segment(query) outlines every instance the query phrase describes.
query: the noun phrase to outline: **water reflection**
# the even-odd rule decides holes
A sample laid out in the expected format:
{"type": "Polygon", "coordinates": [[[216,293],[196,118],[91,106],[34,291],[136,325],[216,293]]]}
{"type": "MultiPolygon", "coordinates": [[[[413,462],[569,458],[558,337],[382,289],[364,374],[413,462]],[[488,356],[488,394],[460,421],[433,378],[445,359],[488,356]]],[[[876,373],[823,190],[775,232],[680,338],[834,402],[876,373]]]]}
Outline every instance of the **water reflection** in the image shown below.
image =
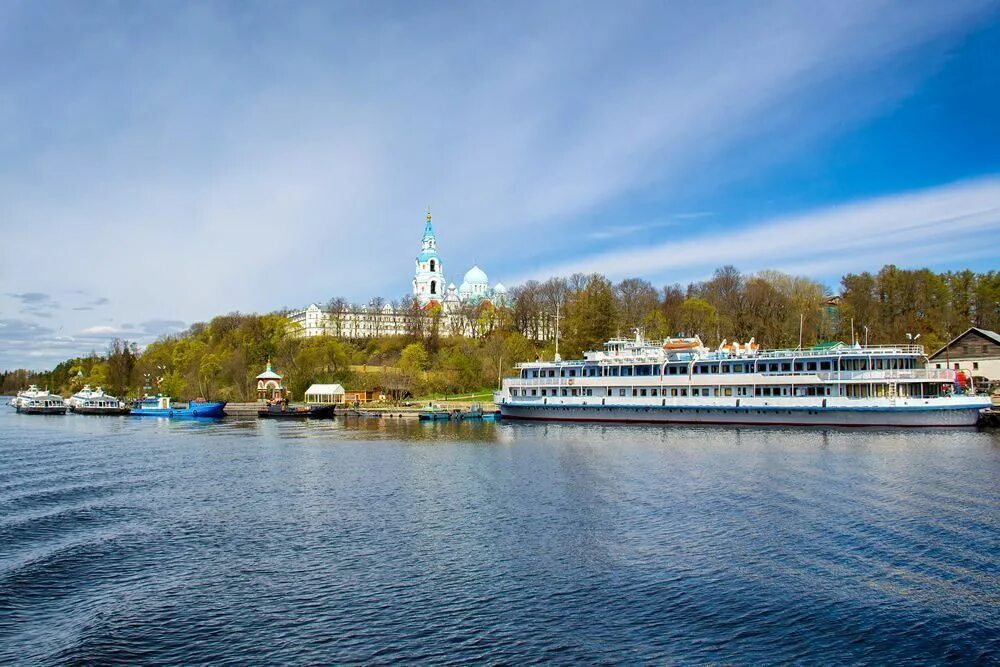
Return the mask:
{"type": "Polygon", "coordinates": [[[37,418],[6,411],[0,422],[0,661],[101,663],[124,659],[153,662],[383,662],[409,660],[496,662],[994,662],[1000,565],[1000,436],[986,432],[557,424],[344,419],[296,422],[237,419],[208,422],[127,418],[37,418]]]}

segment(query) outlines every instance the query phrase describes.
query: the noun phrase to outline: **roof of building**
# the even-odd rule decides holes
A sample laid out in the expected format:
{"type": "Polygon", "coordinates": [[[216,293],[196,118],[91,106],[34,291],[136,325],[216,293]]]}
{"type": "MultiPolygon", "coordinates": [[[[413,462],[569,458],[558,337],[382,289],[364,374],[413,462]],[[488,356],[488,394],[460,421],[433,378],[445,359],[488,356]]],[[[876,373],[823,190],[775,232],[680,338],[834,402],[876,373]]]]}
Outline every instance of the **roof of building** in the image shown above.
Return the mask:
{"type": "Polygon", "coordinates": [[[426,221],[423,239],[431,239],[435,238],[435,236],[431,220],[432,220],[431,212],[430,213],[429,207],[426,216],[426,221]]]}
{"type": "Polygon", "coordinates": [[[928,359],[934,359],[940,355],[958,341],[970,333],[976,333],[992,341],[1000,346],[1000,335],[996,332],[976,327],[971,327],[954,338],[931,355],[928,359]]]}
{"type": "Polygon", "coordinates": [[[268,361],[265,371],[260,374],[256,376],[256,379],[264,380],[269,379],[281,380],[283,376],[273,371],[272,364],[268,361]]]}
{"type": "Polygon", "coordinates": [[[823,350],[834,349],[846,346],[845,343],[838,341],[825,341],[811,347],[810,349],[817,350],[823,350]]]}
{"type": "Polygon", "coordinates": [[[418,254],[417,261],[427,261],[431,259],[437,259],[440,263],[440,257],[435,249],[427,249],[418,254]]]}
{"type": "Polygon", "coordinates": [[[506,293],[506,288],[502,283],[498,282],[494,287],[493,289],[495,293],[506,293]]]}
{"type": "Polygon", "coordinates": [[[305,394],[310,395],[344,394],[345,390],[343,386],[339,384],[313,384],[306,390],[305,394]]]}
{"type": "Polygon", "coordinates": [[[469,283],[470,285],[477,284],[488,284],[488,278],[484,271],[475,265],[467,271],[464,277],[464,283],[469,283]]]}

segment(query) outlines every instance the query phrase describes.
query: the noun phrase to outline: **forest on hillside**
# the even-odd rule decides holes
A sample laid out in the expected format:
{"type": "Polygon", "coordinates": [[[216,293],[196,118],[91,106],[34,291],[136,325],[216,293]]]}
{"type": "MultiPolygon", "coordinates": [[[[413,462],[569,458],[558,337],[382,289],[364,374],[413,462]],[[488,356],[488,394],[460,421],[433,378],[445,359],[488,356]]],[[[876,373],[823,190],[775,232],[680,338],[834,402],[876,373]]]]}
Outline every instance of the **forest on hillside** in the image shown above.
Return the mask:
{"type": "MultiPolygon", "coordinates": [[[[116,395],[138,395],[148,383],[177,398],[201,397],[234,401],[249,401],[256,397],[254,378],[270,358],[296,399],[314,382],[338,382],[352,389],[381,388],[394,397],[460,393],[496,386],[499,376],[512,373],[515,362],[552,357],[558,309],[561,357],[573,358],[615,336],[628,336],[638,327],[652,340],[675,335],[698,336],[710,346],[753,338],[765,348],[787,347],[833,340],[850,342],[852,335],[871,344],[906,342],[906,334],[921,335],[920,341],[930,353],[970,326],[1000,330],[1000,272],[905,270],[888,264],[878,272],[844,275],[837,295],[814,280],[773,271],[745,274],[730,266],[719,268],[709,280],[683,285],[656,286],[640,278],[614,282],[599,273],[528,282],[510,290],[508,303],[500,308],[484,303],[466,313],[474,324],[472,337],[442,335],[435,311],[411,310],[427,320],[404,336],[378,336],[360,341],[327,336],[296,338],[282,314],[253,315],[233,313],[192,325],[186,332],[161,338],[141,351],[135,343],[115,339],[105,352],[68,360],[43,373],[19,370],[0,373],[1,393],[11,394],[33,382],[68,395],[86,384],[101,385],[116,395]]],[[[330,309],[342,309],[345,299],[330,299],[330,309]]]]}

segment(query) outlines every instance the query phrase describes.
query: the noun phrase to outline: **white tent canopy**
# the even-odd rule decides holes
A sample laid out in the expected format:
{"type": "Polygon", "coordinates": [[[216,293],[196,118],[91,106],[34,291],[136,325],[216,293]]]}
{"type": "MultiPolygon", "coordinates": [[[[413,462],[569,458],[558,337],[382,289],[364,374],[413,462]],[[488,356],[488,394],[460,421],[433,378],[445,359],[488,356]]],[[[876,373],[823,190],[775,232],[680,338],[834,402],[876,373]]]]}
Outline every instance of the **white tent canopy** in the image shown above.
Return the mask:
{"type": "Polygon", "coordinates": [[[308,404],[328,404],[343,403],[345,400],[345,390],[343,386],[339,384],[313,384],[305,391],[305,402],[308,404]]]}

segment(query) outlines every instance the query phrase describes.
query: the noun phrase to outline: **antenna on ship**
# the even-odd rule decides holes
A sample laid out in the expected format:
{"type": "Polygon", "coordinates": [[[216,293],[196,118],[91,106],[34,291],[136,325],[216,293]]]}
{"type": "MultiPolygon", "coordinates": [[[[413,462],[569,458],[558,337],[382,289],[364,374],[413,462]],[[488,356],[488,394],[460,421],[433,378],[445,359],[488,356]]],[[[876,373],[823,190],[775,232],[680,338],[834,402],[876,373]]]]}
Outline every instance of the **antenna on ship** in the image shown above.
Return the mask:
{"type": "Polygon", "coordinates": [[[561,360],[559,353],[559,347],[560,327],[559,323],[561,318],[560,315],[560,304],[561,303],[557,302],[557,309],[555,317],[556,323],[555,351],[554,360],[557,362],[561,360]]]}

